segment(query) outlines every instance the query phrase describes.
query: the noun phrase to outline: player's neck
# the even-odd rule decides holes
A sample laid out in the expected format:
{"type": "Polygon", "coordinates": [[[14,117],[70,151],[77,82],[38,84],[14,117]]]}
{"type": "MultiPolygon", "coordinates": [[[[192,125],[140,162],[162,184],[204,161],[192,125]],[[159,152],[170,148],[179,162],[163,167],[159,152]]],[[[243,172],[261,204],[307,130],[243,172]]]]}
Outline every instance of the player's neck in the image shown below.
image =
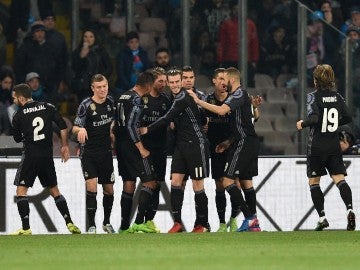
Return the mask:
{"type": "Polygon", "coordinates": [[[31,98],[29,99],[25,99],[20,103],[21,107],[26,105],[26,104],[31,102],[34,100],[31,98]]]}
{"type": "Polygon", "coordinates": [[[96,96],[92,96],[92,100],[97,103],[100,104],[104,103],[106,101],[106,97],[102,98],[96,96]]]}
{"type": "Polygon", "coordinates": [[[149,94],[153,97],[159,97],[160,95],[156,90],[152,90],[152,92],[151,90],[149,94]]]}
{"type": "Polygon", "coordinates": [[[146,89],[137,85],[136,84],[133,88],[133,92],[134,91],[141,97],[148,93],[150,93],[146,91],[146,89]]]}
{"type": "Polygon", "coordinates": [[[219,92],[215,91],[214,94],[217,100],[221,101],[225,100],[228,95],[228,93],[226,92],[219,92]]]}
{"type": "Polygon", "coordinates": [[[231,93],[233,93],[242,86],[239,84],[237,84],[233,86],[232,87],[231,93]]]}

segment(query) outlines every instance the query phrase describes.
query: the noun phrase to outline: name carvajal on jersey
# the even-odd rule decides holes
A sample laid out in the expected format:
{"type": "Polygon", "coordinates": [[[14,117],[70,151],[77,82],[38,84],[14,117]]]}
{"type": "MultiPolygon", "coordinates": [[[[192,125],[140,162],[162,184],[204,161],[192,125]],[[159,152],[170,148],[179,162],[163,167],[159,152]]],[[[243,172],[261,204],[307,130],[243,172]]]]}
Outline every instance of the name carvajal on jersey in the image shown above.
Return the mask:
{"type": "Polygon", "coordinates": [[[23,109],[23,113],[25,114],[35,112],[42,110],[45,110],[46,108],[44,104],[39,105],[34,107],[31,107],[23,109]]]}
{"type": "Polygon", "coordinates": [[[322,102],[327,103],[332,103],[337,102],[337,97],[335,96],[332,96],[328,97],[322,97],[322,102]]]}

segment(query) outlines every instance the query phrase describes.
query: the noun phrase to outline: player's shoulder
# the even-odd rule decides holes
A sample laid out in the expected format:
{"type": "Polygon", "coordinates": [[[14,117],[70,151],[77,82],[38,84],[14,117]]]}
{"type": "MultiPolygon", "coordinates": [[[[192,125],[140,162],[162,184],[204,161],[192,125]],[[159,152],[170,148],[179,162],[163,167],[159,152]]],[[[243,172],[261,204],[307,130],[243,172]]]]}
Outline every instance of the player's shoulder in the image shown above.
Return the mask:
{"type": "Polygon", "coordinates": [[[229,94],[225,101],[225,103],[229,103],[233,101],[239,100],[243,97],[244,93],[242,89],[240,88],[239,88],[233,92],[234,93],[229,94]]]}
{"type": "Polygon", "coordinates": [[[320,95],[319,91],[313,91],[307,94],[307,102],[308,104],[312,104],[315,100],[315,99],[320,97],[320,95]]]}
{"type": "Polygon", "coordinates": [[[208,96],[202,91],[197,88],[195,88],[195,92],[199,99],[200,98],[202,100],[206,100],[206,96],[208,96]]]}
{"type": "Polygon", "coordinates": [[[85,115],[87,111],[87,110],[92,103],[93,103],[91,98],[89,97],[87,98],[85,98],[79,105],[78,111],[77,115],[81,117],[85,115]]]}
{"type": "Polygon", "coordinates": [[[216,104],[213,102],[217,102],[216,101],[215,93],[211,93],[207,95],[206,100],[208,103],[216,104]]]}
{"type": "Polygon", "coordinates": [[[92,102],[92,101],[91,97],[88,97],[83,100],[81,102],[79,106],[81,106],[88,107],[92,102]]]}
{"type": "Polygon", "coordinates": [[[239,88],[234,91],[236,92],[233,92],[232,96],[235,98],[240,98],[245,94],[245,90],[243,90],[243,89],[239,87],[239,88]]]}
{"type": "Polygon", "coordinates": [[[338,92],[336,92],[336,94],[337,98],[341,101],[345,101],[345,98],[338,92]]]}
{"type": "Polygon", "coordinates": [[[113,104],[114,103],[114,99],[113,96],[109,95],[106,97],[106,102],[113,104]]]}
{"type": "Polygon", "coordinates": [[[160,95],[161,99],[165,101],[170,102],[172,101],[172,97],[169,93],[165,92],[162,92],[160,95]]]}

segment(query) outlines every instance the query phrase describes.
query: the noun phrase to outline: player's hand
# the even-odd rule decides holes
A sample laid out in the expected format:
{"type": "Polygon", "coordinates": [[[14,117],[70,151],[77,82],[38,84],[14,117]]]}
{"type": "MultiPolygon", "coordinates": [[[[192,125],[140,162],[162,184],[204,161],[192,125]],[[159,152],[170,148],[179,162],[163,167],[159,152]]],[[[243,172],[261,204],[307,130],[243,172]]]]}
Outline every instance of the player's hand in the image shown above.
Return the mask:
{"type": "Polygon", "coordinates": [[[69,146],[67,145],[63,146],[61,148],[61,154],[62,162],[66,162],[68,161],[70,157],[70,153],[69,146]]]}
{"type": "Polygon", "coordinates": [[[192,90],[187,90],[188,94],[193,98],[196,104],[198,104],[200,100],[197,96],[195,92],[192,90]]]}
{"type": "Polygon", "coordinates": [[[250,96],[251,100],[251,102],[254,108],[255,108],[261,105],[263,100],[262,101],[262,97],[259,95],[255,95],[257,96],[250,96]]]}
{"type": "Polygon", "coordinates": [[[296,124],[296,126],[298,130],[302,130],[304,128],[302,126],[303,120],[299,120],[296,124]]]}
{"type": "Polygon", "coordinates": [[[79,133],[78,131],[77,137],[78,141],[82,144],[85,143],[88,138],[88,136],[87,132],[85,128],[80,128],[79,133]]]}
{"type": "Polygon", "coordinates": [[[346,138],[342,139],[344,140],[340,140],[340,147],[342,152],[345,152],[350,146],[350,145],[346,138]]]}
{"type": "Polygon", "coordinates": [[[147,127],[140,127],[139,130],[140,134],[143,135],[147,134],[148,132],[148,131],[147,127]]]}
{"type": "Polygon", "coordinates": [[[139,149],[140,153],[140,154],[143,159],[148,157],[150,155],[150,151],[146,150],[148,149],[142,148],[140,151],[139,149]]]}
{"type": "Polygon", "coordinates": [[[222,142],[216,146],[215,151],[217,153],[222,153],[230,146],[230,142],[227,140],[222,142]]]}

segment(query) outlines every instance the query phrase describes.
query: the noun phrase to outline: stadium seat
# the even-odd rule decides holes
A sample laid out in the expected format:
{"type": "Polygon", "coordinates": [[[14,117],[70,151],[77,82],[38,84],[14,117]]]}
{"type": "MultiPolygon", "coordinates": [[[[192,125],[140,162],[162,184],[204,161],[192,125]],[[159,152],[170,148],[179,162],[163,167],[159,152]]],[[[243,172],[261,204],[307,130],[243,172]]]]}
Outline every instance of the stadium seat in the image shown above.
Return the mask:
{"type": "Polygon", "coordinates": [[[286,84],[290,79],[295,78],[296,78],[296,75],[295,74],[291,74],[285,73],[287,74],[281,74],[277,77],[275,83],[277,88],[278,87],[286,87],[286,84]]]}
{"type": "Polygon", "coordinates": [[[264,99],[266,96],[266,94],[268,90],[267,88],[257,88],[247,87],[245,90],[249,93],[247,94],[254,96],[259,95],[263,97],[264,99]]]}
{"type": "Polygon", "coordinates": [[[290,103],[285,106],[285,115],[288,117],[294,118],[298,118],[298,104],[296,103],[290,103]]]}
{"type": "Polygon", "coordinates": [[[143,19],[149,17],[149,13],[144,5],[140,4],[135,4],[134,7],[134,15],[135,23],[141,23],[143,19]]]}
{"type": "Polygon", "coordinates": [[[143,18],[141,22],[140,23],[139,28],[140,32],[151,32],[155,33],[155,36],[161,36],[165,34],[166,32],[166,25],[165,21],[161,18],[157,18],[147,17],[148,18],[143,18]]]}
{"type": "Polygon", "coordinates": [[[291,103],[295,103],[295,100],[293,94],[285,88],[276,88],[272,89],[268,89],[267,93],[266,94],[266,98],[267,102],[272,103],[283,105],[285,105],[291,103]]]}
{"type": "Polygon", "coordinates": [[[265,116],[260,116],[260,118],[255,122],[254,127],[255,125],[255,130],[258,135],[263,137],[270,133],[274,132],[274,130],[271,124],[271,121],[265,116]]]}
{"type": "Polygon", "coordinates": [[[273,132],[268,134],[264,137],[264,138],[263,142],[265,146],[275,151],[279,151],[284,152],[285,148],[289,146],[293,145],[293,143],[290,137],[286,134],[282,132],[276,131],[273,132]]]}
{"type": "Polygon", "coordinates": [[[275,130],[278,131],[282,132],[290,136],[294,136],[294,134],[298,132],[296,128],[296,123],[297,119],[295,118],[291,118],[285,117],[287,118],[281,118],[275,119],[274,126],[275,130]]]}
{"type": "Polygon", "coordinates": [[[143,49],[147,51],[151,49],[156,47],[155,37],[154,37],[153,33],[145,32],[139,32],[139,41],[140,45],[143,49]]]}
{"type": "Polygon", "coordinates": [[[260,107],[260,114],[267,117],[268,119],[272,121],[278,118],[282,118],[285,117],[280,106],[279,105],[266,102],[264,102],[260,107]]]}
{"type": "Polygon", "coordinates": [[[255,87],[258,88],[275,88],[274,82],[272,77],[268,75],[264,74],[255,74],[255,87]]]}

